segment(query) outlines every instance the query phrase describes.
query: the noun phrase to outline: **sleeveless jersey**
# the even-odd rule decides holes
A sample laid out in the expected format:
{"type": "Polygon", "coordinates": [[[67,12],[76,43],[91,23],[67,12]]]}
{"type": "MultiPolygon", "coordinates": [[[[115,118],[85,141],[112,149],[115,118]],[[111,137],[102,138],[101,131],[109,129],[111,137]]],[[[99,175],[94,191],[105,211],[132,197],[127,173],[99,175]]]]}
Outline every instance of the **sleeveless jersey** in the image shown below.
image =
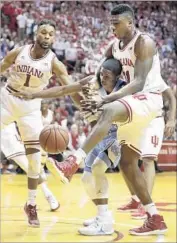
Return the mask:
{"type": "Polygon", "coordinates": [[[47,126],[47,125],[51,124],[51,123],[53,120],[53,111],[49,109],[48,108],[48,113],[46,117],[42,116],[42,120],[43,126],[47,126]]]}
{"type": "Polygon", "coordinates": [[[25,45],[20,52],[17,57],[14,64],[11,69],[7,82],[8,86],[9,85],[16,90],[21,91],[27,91],[31,93],[37,92],[42,90],[48,85],[49,81],[49,80],[52,76],[52,61],[55,56],[55,55],[50,49],[49,51],[45,56],[39,59],[33,59],[30,54],[30,51],[32,47],[32,45],[25,45]]]}
{"type": "MultiPolygon", "coordinates": [[[[137,40],[140,35],[144,35],[145,34],[138,31],[137,31],[136,35],[133,38],[123,49],[120,49],[120,45],[121,41],[117,39],[114,42],[112,47],[112,51],[113,57],[121,62],[123,70],[122,69],[122,73],[124,80],[128,83],[133,81],[134,79],[134,69],[136,58],[135,51],[134,53],[135,44],[137,40]]],[[[148,74],[146,78],[146,80],[143,91],[148,92],[160,92],[160,94],[163,90],[164,85],[164,81],[161,76],[161,72],[159,56],[157,52],[153,57],[153,61],[151,69],[148,74]]]]}

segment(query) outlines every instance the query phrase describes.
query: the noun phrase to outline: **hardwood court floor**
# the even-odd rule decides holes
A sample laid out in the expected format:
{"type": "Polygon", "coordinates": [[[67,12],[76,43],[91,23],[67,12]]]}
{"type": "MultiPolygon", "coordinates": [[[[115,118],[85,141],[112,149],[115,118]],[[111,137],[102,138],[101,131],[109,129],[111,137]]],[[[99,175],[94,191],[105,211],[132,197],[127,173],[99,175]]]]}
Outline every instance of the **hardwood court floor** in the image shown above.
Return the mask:
{"type": "Polygon", "coordinates": [[[115,233],[111,236],[82,236],[77,233],[77,229],[82,226],[83,220],[95,215],[96,210],[85,194],[84,189],[80,180],[81,176],[80,174],[75,175],[72,181],[69,185],[64,185],[57,181],[50,175],[48,181],[50,187],[60,202],[61,206],[57,212],[50,212],[49,207],[40,189],[38,193],[38,210],[41,226],[40,228],[28,228],[25,216],[23,211],[23,207],[27,197],[26,182],[26,175],[2,175],[1,180],[1,212],[0,216],[1,220],[1,230],[0,234],[1,242],[119,242],[176,242],[176,172],[170,172],[168,173],[162,173],[157,175],[155,186],[153,194],[153,198],[157,204],[159,209],[164,217],[169,229],[165,236],[143,236],[145,237],[132,236],[128,234],[128,229],[141,225],[143,221],[132,220],[129,213],[120,213],[116,211],[117,206],[126,203],[129,198],[127,189],[120,173],[116,174],[107,174],[109,179],[110,187],[110,207],[113,211],[116,223],[115,226],[115,233]]]}

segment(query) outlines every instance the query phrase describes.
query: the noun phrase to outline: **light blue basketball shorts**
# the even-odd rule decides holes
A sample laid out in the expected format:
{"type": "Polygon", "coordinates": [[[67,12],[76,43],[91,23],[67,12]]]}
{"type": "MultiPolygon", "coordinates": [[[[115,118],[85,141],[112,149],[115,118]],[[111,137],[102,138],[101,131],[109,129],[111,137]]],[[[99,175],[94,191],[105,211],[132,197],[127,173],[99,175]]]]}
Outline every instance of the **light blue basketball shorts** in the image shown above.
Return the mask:
{"type": "Polygon", "coordinates": [[[96,158],[98,158],[104,161],[108,168],[110,168],[112,164],[114,168],[118,165],[120,158],[120,145],[118,144],[117,137],[117,131],[110,131],[109,133],[101,142],[96,145],[94,149],[90,151],[85,160],[85,166],[84,171],[91,172],[91,168],[96,158]]]}

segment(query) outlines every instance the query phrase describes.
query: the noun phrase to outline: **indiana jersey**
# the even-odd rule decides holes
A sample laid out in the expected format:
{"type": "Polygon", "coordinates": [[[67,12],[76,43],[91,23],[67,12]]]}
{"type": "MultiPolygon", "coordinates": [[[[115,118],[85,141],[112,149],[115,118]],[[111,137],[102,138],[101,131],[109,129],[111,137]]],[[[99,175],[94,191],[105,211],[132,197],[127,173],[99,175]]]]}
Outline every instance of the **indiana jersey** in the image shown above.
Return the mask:
{"type": "MultiPolygon", "coordinates": [[[[120,46],[121,42],[121,41],[117,39],[114,42],[112,48],[112,53],[115,59],[117,59],[121,62],[123,70],[123,77],[127,82],[128,83],[133,81],[134,79],[134,73],[136,58],[135,51],[134,53],[135,44],[137,40],[140,35],[144,35],[145,34],[138,31],[137,31],[136,35],[133,38],[122,50],[120,46]]],[[[146,80],[143,91],[150,92],[162,92],[164,82],[161,76],[160,63],[159,56],[157,52],[153,57],[153,61],[151,69],[148,74],[146,78],[146,80]]]]}
{"type": "Polygon", "coordinates": [[[53,111],[49,109],[48,108],[48,113],[46,117],[42,116],[42,120],[43,126],[47,126],[47,125],[51,124],[51,123],[53,120],[53,111]]]}
{"type": "Polygon", "coordinates": [[[52,60],[54,59],[55,55],[50,49],[47,54],[43,57],[39,59],[33,59],[30,54],[30,51],[32,47],[32,45],[25,45],[20,52],[17,57],[14,64],[11,69],[9,75],[7,82],[7,84],[11,86],[13,88],[19,91],[28,91],[32,93],[35,92],[40,91],[45,87],[48,85],[49,80],[52,76],[52,60]]]}

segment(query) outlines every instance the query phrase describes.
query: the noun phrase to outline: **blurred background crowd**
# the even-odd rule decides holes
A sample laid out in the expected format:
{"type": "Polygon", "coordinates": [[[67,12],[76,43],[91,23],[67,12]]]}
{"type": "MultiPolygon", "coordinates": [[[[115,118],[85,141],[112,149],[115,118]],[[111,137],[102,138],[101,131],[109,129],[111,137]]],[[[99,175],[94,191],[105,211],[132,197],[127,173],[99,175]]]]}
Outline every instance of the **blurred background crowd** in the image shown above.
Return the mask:
{"type": "MultiPolygon", "coordinates": [[[[44,18],[49,18],[54,20],[57,24],[56,37],[56,41],[52,47],[57,56],[67,67],[69,73],[74,81],[86,76],[90,74],[94,74],[96,67],[101,59],[106,47],[114,38],[110,27],[108,18],[110,10],[119,2],[113,1],[104,2],[74,1],[59,1],[61,2],[36,0],[37,1],[5,1],[0,3],[1,11],[1,39],[0,44],[1,48],[0,59],[2,59],[7,53],[10,50],[21,45],[33,43],[38,22],[44,18]]],[[[177,70],[176,66],[177,60],[177,32],[176,28],[177,16],[177,2],[129,2],[125,2],[131,4],[135,11],[136,23],[137,27],[142,31],[147,31],[156,41],[160,53],[162,75],[164,79],[173,90],[176,97],[177,75],[177,70]]],[[[54,122],[67,127],[71,137],[71,141],[69,148],[72,152],[82,144],[90,129],[88,122],[84,120],[80,113],[74,105],[69,97],[50,101],[49,107],[54,113],[54,122]]],[[[50,80],[50,86],[59,85],[55,77],[50,80]]],[[[168,115],[168,103],[165,103],[165,107],[166,115],[168,115]]],[[[176,140],[176,131],[173,136],[167,139],[176,140]]]]}

